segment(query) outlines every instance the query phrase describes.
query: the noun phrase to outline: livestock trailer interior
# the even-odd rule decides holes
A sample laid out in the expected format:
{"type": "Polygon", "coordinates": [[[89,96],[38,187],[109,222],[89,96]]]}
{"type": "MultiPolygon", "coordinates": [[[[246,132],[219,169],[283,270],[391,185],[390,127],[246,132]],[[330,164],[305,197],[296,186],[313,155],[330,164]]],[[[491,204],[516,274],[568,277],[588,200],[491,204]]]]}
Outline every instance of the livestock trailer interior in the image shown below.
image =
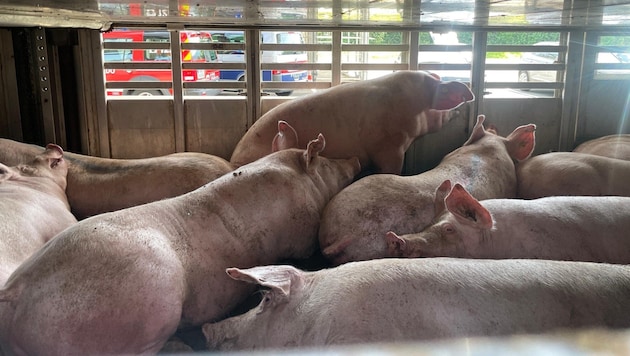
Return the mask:
{"type": "MultiPolygon", "coordinates": [[[[70,152],[108,158],[146,158],[187,151],[209,153],[229,160],[239,140],[261,116],[282,103],[349,83],[374,79],[396,71],[421,70],[435,74],[445,81],[465,82],[476,98],[457,108],[441,131],[418,138],[406,152],[402,175],[418,174],[436,166],[445,155],[462,145],[468,138],[479,114],[486,117],[485,125],[505,136],[521,125],[536,124],[535,154],[571,150],[584,141],[612,134],[630,134],[630,0],[379,0],[304,0],[300,1],[256,0],[5,0],[0,3],[0,137],[43,146],[52,141],[70,152]]],[[[405,353],[405,348],[391,351],[405,353]]]]}
{"type": "Polygon", "coordinates": [[[531,0],[498,2],[486,1],[279,1],[95,1],[8,1],[0,5],[0,87],[0,134],[7,138],[39,144],[55,141],[71,151],[112,158],[138,158],[183,151],[204,151],[227,159],[244,132],[264,113],[285,100],[353,81],[366,80],[398,70],[424,70],[436,73],[444,79],[467,82],[476,96],[440,134],[420,138],[407,152],[404,174],[413,174],[427,169],[464,142],[479,113],[503,135],[522,124],[535,123],[538,128],[536,153],[569,150],[585,140],[614,133],[628,133],[628,104],[630,81],[629,3],[622,1],[593,1],[531,0]],[[169,55],[181,51],[182,56],[169,55]]]}

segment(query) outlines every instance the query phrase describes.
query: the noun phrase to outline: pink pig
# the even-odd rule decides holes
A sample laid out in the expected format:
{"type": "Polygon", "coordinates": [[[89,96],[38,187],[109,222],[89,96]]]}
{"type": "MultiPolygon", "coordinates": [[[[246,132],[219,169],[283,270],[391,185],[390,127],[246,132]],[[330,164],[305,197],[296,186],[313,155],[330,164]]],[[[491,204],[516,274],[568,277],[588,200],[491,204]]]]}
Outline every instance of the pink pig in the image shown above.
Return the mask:
{"type": "MultiPolygon", "coordinates": [[[[508,259],[504,260],[483,260],[448,258],[429,258],[425,259],[380,259],[349,263],[333,268],[307,273],[288,265],[262,266],[247,269],[231,268],[226,271],[234,279],[264,287],[261,304],[244,314],[213,323],[207,323],[202,328],[210,350],[235,351],[288,348],[323,347],[329,345],[406,342],[458,337],[489,336],[551,332],[559,329],[596,327],[625,328],[630,327],[630,266],[583,262],[508,259]]],[[[353,354],[336,350],[332,354],[353,354]]]]}
{"type": "Polygon", "coordinates": [[[462,182],[480,199],[503,197],[514,197],[516,193],[516,175],[513,161],[527,159],[533,150],[535,143],[535,125],[531,124],[518,127],[505,138],[485,130],[483,124],[485,117],[480,115],[468,141],[461,147],[444,157],[438,166],[431,170],[414,176],[401,176],[385,174],[378,174],[365,177],[355,182],[334,197],[324,211],[319,233],[319,240],[323,255],[334,264],[383,257],[387,256],[387,245],[382,236],[390,230],[406,233],[420,231],[431,222],[434,215],[434,193],[437,186],[448,178],[462,182]]]}
{"type": "Polygon", "coordinates": [[[195,326],[225,317],[228,312],[251,293],[251,288],[228,278],[223,271],[230,266],[252,267],[256,265],[276,263],[280,260],[307,258],[316,250],[317,232],[322,210],[331,197],[351,182],[360,170],[358,159],[331,160],[318,155],[325,147],[324,137],[320,135],[309,143],[306,150],[284,149],[223,176],[191,192],[175,197],[88,218],[63,231],[19,267],[0,291],[0,342],[6,354],[55,355],[126,354],[156,353],[179,327],[195,326]]]}
{"type": "Polygon", "coordinates": [[[626,160],[630,160],[630,134],[620,134],[618,135],[610,135],[587,141],[581,144],[574,149],[573,152],[587,153],[607,157],[626,160]]]}
{"type": "Polygon", "coordinates": [[[58,233],[78,221],[71,213],[65,192],[66,184],[67,165],[63,157],[63,149],[57,145],[49,144],[44,151],[36,155],[30,163],[11,167],[0,164],[0,286],[4,284],[11,274],[19,265],[58,233]]]}
{"type": "Polygon", "coordinates": [[[387,236],[390,257],[434,257],[438,256],[468,258],[524,258],[585,261],[630,264],[630,197],[615,197],[558,196],[530,200],[514,199],[491,199],[478,201],[458,182],[444,198],[442,193],[436,195],[437,212],[432,224],[421,232],[399,236],[390,231],[387,236]]]}
{"type": "MultiPolygon", "coordinates": [[[[66,152],[64,156],[68,162],[67,191],[68,200],[75,216],[79,219],[171,197],[183,194],[195,189],[233,170],[232,166],[225,159],[204,153],[190,152],[176,153],[164,156],[139,159],[111,159],[66,152]]],[[[42,151],[42,147],[0,138],[0,162],[7,164],[18,164],[42,151]]]]}
{"type": "MultiPolygon", "coordinates": [[[[337,158],[359,157],[363,169],[380,173],[401,174],[405,151],[417,137],[440,130],[444,124],[450,120],[452,113],[447,111],[475,98],[465,84],[458,82],[442,82],[426,72],[400,71],[379,78],[336,86],[326,90],[292,100],[275,107],[257,120],[245,134],[235,148],[230,161],[237,166],[251,162],[271,152],[270,144],[277,132],[276,127],[278,121],[282,120],[294,127],[298,137],[312,137],[321,132],[327,137],[326,157],[337,158]]],[[[306,142],[300,142],[299,147],[304,149],[306,142]]]]}
{"type": "Polygon", "coordinates": [[[517,165],[518,197],[528,199],[559,195],[609,195],[630,196],[630,161],[584,153],[572,152],[551,152],[532,157],[528,160],[517,165]]]}

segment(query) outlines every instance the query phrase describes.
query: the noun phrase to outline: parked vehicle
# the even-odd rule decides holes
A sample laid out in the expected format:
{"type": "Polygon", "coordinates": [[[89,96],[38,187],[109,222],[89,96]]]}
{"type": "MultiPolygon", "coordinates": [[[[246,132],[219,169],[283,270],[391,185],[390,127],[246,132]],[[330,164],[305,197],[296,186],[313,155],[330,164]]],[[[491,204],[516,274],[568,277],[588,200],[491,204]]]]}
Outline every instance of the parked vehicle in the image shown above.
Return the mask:
{"type": "Polygon", "coordinates": [[[595,79],[626,79],[630,78],[630,53],[622,52],[614,53],[616,52],[600,52],[598,55],[597,63],[619,64],[623,64],[624,68],[614,69],[600,69],[596,70],[595,75],[595,79]]]}
{"type": "MultiPolygon", "coordinates": [[[[166,61],[171,61],[171,55],[170,50],[164,49],[104,49],[103,55],[104,63],[112,62],[139,63],[166,61]]],[[[105,78],[107,82],[157,81],[166,82],[172,82],[172,71],[168,69],[105,69],[105,78]]],[[[167,31],[119,30],[103,33],[103,42],[169,42],[170,36],[167,31]]],[[[197,70],[182,70],[182,78],[184,82],[211,81],[219,81],[220,71],[213,69],[199,69],[197,70]]],[[[194,50],[182,50],[182,62],[218,62],[217,52],[213,50],[194,50]]],[[[145,96],[162,95],[172,95],[169,89],[110,89],[107,90],[107,96],[133,95],[145,96]]],[[[181,43],[193,43],[212,42],[212,37],[209,32],[181,31],[181,43]]],[[[217,89],[184,89],[184,95],[215,95],[221,90],[217,89]]]]}
{"type": "MultiPolygon", "coordinates": [[[[541,70],[521,70],[518,74],[518,82],[557,82],[557,71],[541,70]]],[[[522,59],[523,63],[540,64],[553,64],[558,62],[558,52],[523,52],[521,59],[522,59]]],[[[558,46],[559,42],[540,42],[533,44],[536,46],[558,46]]]]}
{"type": "MultiPolygon", "coordinates": [[[[596,63],[617,64],[626,64],[621,69],[598,69],[594,72],[595,79],[622,79],[630,76],[630,54],[622,52],[607,52],[603,51],[598,53],[596,63]]],[[[518,78],[519,82],[557,82],[557,71],[533,70],[525,71],[519,71],[518,78]]],[[[522,57],[523,63],[546,64],[558,63],[558,52],[523,52],[522,57]]],[[[533,44],[536,46],[558,46],[559,42],[540,42],[533,44]]]]}
{"type": "MultiPolygon", "coordinates": [[[[420,65],[427,64],[441,64],[450,65],[452,64],[467,65],[469,69],[472,61],[472,51],[420,51],[418,54],[418,60],[420,65]]],[[[470,69],[465,70],[455,69],[438,69],[429,71],[440,76],[441,80],[446,81],[458,81],[466,83],[470,83],[470,69]]],[[[435,32],[430,33],[434,45],[448,46],[460,46],[464,44],[459,41],[457,32],[439,33],[435,32]]]]}
{"type": "MultiPolygon", "coordinates": [[[[288,50],[286,51],[261,51],[261,63],[304,63],[308,62],[307,52],[296,50],[288,50]]],[[[310,80],[310,73],[305,70],[262,70],[262,81],[291,82],[304,82],[310,80]]],[[[269,31],[261,31],[261,42],[267,44],[303,44],[304,42],[301,32],[269,31]]],[[[241,31],[224,31],[220,32],[211,32],[215,42],[225,42],[240,43],[244,42],[244,33],[241,31]]],[[[219,61],[226,63],[240,63],[245,62],[245,52],[237,50],[235,51],[217,51],[219,61]]],[[[245,71],[241,70],[222,70],[220,74],[220,80],[245,81],[245,71]]],[[[265,92],[273,93],[284,96],[291,95],[293,91],[285,89],[266,89],[265,92]]]]}

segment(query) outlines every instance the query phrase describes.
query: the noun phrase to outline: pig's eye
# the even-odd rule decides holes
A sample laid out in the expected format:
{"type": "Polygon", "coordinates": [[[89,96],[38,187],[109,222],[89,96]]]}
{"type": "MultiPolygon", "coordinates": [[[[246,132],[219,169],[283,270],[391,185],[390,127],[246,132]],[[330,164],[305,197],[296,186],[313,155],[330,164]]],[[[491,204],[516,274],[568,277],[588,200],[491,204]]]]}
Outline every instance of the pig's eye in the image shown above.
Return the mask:
{"type": "Polygon", "coordinates": [[[260,308],[258,312],[258,313],[262,313],[263,312],[268,308],[272,306],[273,302],[273,294],[269,291],[263,291],[262,294],[262,299],[260,303],[260,308]]]}
{"type": "Polygon", "coordinates": [[[446,223],[448,224],[444,224],[442,228],[444,233],[447,234],[451,234],[455,233],[455,229],[452,224],[446,223]]]}

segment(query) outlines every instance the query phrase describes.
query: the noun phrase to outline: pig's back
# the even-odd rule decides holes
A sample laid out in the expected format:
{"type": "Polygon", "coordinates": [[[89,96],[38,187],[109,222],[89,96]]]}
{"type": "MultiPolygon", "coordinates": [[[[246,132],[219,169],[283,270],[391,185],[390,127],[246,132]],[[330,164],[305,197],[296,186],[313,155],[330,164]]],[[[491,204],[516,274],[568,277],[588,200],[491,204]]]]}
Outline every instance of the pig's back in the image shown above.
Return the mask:
{"type": "Polygon", "coordinates": [[[378,258],[382,252],[386,250],[385,233],[390,230],[401,231],[412,231],[419,224],[430,221],[433,215],[433,191],[437,186],[429,182],[420,181],[414,177],[385,174],[375,174],[363,178],[350,185],[333,197],[324,210],[320,224],[319,237],[320,246],[326,257],[332,260],[337,264],[353,260],[358,260],[378,258]],[[341,247],[351,240],[362,240],[358,243],[354,241],[347,247],[341,247]]]}
{"type": "Polygon", "coordinates": [[[574,149],[573,152],[585,153],[607,157],[626,160],[630,160],[630,134],[622,134],[620,135],[610,135],[587,141],[581,144],[574,149]]]}
{"type": "Polygon", "coordinates": [[[487,258],[535,258],[555,260],[587,261],[626,264],[630,262],[630,197],[612,196],[554,196],[528,200],[522,199],[493,199],[482,201],[482,205],[491,212],[494,222],[494,227],[476,250],[466,257],[487,258]]]}
{"type": "Polygon", "coordinates": [[[626,182],[630,181],[630,161],[576,152],[552,152],[533,157],[517,165],[518,197],[529,199],[559,195],[609,195],[630,196],[630,185],[626,182]]]}
{"type": "Polygon", "coordinates": [[[327,295],[347,295],[331,311],[332,315],[347,315],[346,322],[337,324],[339,329],[329,332],[337,338],[336,342],[416,340],[450,337],[482,335],[486,336],[516,333],[537,333],[563,327],[630,327],[630,310],[626,307],[630,301],[630,266],[589,263],[534,260],[477,260],[442,258],[425,259],[384,259],[349,263],[327,271],[320,271],[321,287],[313,298],[323,298],[327,295]]]}

